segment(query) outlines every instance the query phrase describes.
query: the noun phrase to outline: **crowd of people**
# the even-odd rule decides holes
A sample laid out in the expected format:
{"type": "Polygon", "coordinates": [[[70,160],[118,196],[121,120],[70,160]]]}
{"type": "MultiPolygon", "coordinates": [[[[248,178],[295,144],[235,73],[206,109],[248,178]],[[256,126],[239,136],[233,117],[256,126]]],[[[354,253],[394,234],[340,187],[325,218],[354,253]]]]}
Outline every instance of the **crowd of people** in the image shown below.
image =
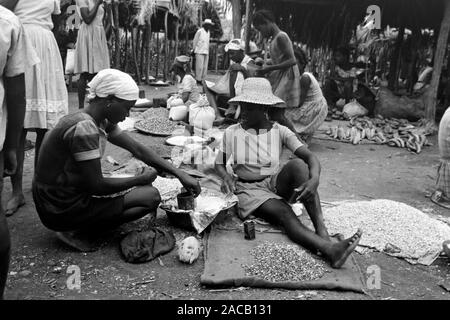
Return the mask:
{"type": "MultiPolygon", "coordinates": [[[[3,185],[3,176],[11,176],[13,194],[7,203],[6,212],[0,205],[0,299],[3,295],[8,271],[10,243],[6,217],[15,213],[25,202],[22,187],[25,137],[29,130],[37,132],[32,191],[35,207],[42,223],[64,242],[81,251],[89,250],[82,238],[86,234],[108,230],[148,215],[155,215],[161,200],[158,190],[151,185],[159,174],[168,173],[176,177],[187,190],[196,197],[202,192],[197,180],[173,165],[120,129],[118,124],[126,118],[139,97],[139,89],[132,77],[124,72],[110,68],[107,43],[102,20],[104,12],[101,0],[76,0],[77,9],[82,21],[76,45],[75,73],[80,75],[78,86],[79,111],[68,114],[68,95],[64,79],[63,63],[52,30],[51,14],[59,14],[59,0],[0,0],[0,99],[2,106],[0,117],[0,192],[3,185]],[[128,151],[150,167],[136,176],[127,178],[109,178],[102,175],[101,160],[107,141],[128,151]]],[[[253,25],[269,43],[268,57],[261,66],[257,48],[252,50],[255,55],[246,54],[245,42],[240,39],[232,39],[225,49],[231,61],[229,71],[215,83],[207,80],[211,20],[207,18],[194,37],[195,73],[191,71],[191,57],[187,55],[176,57],[171,69],[179,85],[178,97],[188,106],[199,101],[202,91],[215,113],[217,126],[228,120],[234,123],[225,130],[215,169],[223,182],[222,192],[237,194],[240,218],[258,217],[283,227],[291,240],[315,253],[319,253],[335,268],[341,268],[362,237],[361,229],[348,239],[332,239],[325,228],[318,190],[321,169],[319,160],[307,147],[314,133],[327,117],[329,104],[340,98],[351,99],[354,88],[355,73],[348,63],[348,52],[338,49],[337,65],[325,85],[324,92],[313,74],[304,70],[309,62],[304,52],[295,48],[288,34],[279,28],[272,13],[262,9],[254,14],[253,25]],[[302,201],[314,225],[315,232],[303,226],[290,205],[302,201]],[[283,148],[289,148],[296,158],[283,165],[280,160],[283,148]],[[227,171],[226,165],[231,159],[233,172],[227,171]]],[[[443,186],[449,180],[447,164],[441,164],[440,179],[443,186]]]]}

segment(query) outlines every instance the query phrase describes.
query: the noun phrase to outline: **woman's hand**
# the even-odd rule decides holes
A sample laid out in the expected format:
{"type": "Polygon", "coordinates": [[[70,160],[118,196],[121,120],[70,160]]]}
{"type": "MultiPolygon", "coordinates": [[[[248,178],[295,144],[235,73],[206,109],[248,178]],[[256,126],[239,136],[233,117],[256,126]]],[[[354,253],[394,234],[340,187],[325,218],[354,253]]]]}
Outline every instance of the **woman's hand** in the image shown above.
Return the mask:
{"type": "Polygon", "coordinates": [[[302,202],[310,200],[314,195],[317,191],[317,189],[319,185],[319,180],[317,179],[310,179],[299,187],[294,190],[293,200],[302,202]]]}
{"type": "Polygon", "coordinates": [[[96,6],[100,6],[103,2],[103,0],[95,0],[95,4],[96,6]]]}
{"type": "Polygon", "coordinates": [[[230,71],[241,72],[245,73],[246,71],[247,73],[247,69],[245,69],[242,65],[238,63],[235,63],[230,66],[230,71]]]}
{"type": "Polygon", "coordinates": [[[201,192],[201,188],[199,183],[198,180],[183,172],[184,173],[179,174],[178,177],[179,180],[187,191],[191,193],[194,197],[197,197],[201,192]]]}
{"type": "Polygon", "coordinates": [[[155,169],[150,167],[146,167],[146,169],[145,167],[139,176],[138,176],[140,184],[141,185],[149,185],[153,183],[156,179],[158,174],[156,170],[155,169]]]}
{"type": "Polygon", "coordinates": [[[233,177],[231,175],[227,174],[224,178],[222,183],[221,190],[224,193],[228,195],[229,194],[234,193],[235,189],[236,189],[235,185],[235,181],[233,177]]]}

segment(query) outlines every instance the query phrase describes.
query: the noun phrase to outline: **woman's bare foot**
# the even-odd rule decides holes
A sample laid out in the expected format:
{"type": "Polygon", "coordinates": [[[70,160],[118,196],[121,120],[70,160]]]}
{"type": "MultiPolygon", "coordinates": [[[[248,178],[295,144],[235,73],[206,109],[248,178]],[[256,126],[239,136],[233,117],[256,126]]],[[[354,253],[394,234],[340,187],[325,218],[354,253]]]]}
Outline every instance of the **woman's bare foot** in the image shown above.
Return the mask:
{"type": "Polygon", "coordinates": [[[99,249],[99,243],[91,240],[87,236],[76,231],[71,232],[55,232],[55,234],[58,238],[60,240],[70,247],[78,251],[83,252],[91,252],[95,251],[99,249]]]}
{"type": "Polygon", "coordinates": [[[362,230],[358,229],[358,230],[351,238],[344,240],[332,245],[332,252],[329,257],[331,266],[337,269],[341,268],[351,253],[353,252],[360,240],[362,235],[362,230]]]}
{"type": "Polygon", "coordinates": [[[18,211],[18,209],[24,205],[25,205],[25,199],[22,193],[18,196],[12,196],[12,198],[8,201],[6,209],[5,214],[7,217],[11,216],[18,211]]]}
{"type": "Polygon", "coordinates": [[[319,228],[316,230],[316,234],[322,238],[326,240],[331,241],[331,238],[326,228],[325,227],[323,228],[319,228]]]}

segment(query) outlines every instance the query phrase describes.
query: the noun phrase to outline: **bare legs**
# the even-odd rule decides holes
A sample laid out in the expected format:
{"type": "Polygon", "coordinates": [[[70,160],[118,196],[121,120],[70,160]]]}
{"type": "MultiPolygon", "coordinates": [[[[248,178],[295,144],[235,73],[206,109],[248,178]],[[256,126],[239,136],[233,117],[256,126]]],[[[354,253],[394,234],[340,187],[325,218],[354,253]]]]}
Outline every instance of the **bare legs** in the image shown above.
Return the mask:
{"type": "MultiPolygon", "coordinates": [[[[0,205],[0,300],[4,299],[3,298],[8,273],[10,256],[10,248],[11,244],[10,241],[10,237],[7,223],[5,215],[2,207],[0,205]]],[[[0,151],[0,204],[1,202],[1,195],[3,188],[3,155],[0,151]]]]}
{"type": "Polygon", "coordinates": [[[94,251],[96,249],[96,244],[92,245],[92,240],[98,241],[99,234],[101,235],[102,232],[114,229],[125,223],[137,220],[149,214],[153,214],[153,218],[156,217],[156,210],[158,207],[161,200],[158,190],[151,186],[147,186],[143,187],[140,187],[133,190],[124,196],[124,210],[120,216],[114,219],[105,221],[99,221],[94,224],[87,225],[82,227],[77,230],[70,232],[57,232],[56,234],[58,238],[70,246],[80,251],[94,251]],[[93,239],[92,236],[96,237],[98,239],[93,239]]]}
{"type": "MultiPolygon", "coordinates": [[[[277,184],[277,189],[278,195],[282,196],[284,199],[289,200],[294,193],[294,190],[309,180],[309,170],[306,164],[301,159],[294,159],[286,164],[278,175],[277,184]]],[[[330,240],[329,235],[324,223],[320,200],[318,193],[316,192],[313,198],[303,203],[313,224],[317,234],[327,240],[330,240]]]]}
{"type": "MultiPolygon", "coordinates": [[[[23,177],[24,155],[24,149],[27,132],[26,130],[23,130],[18,147],[17,152],[17,170],[15,174],[11,177],[12,189],[12,196],[8,202],[5,212],[6,216],[10,216],[14,214],[19,208],[25,204],[25,200],[23,192],[23,185],[22,181],[23,177]]],[[[39,154],[40,147],[47,131],[46,129],[36,129],[36,134],[35,153],[34,164],[35,168],[39,154]]]]}
{"type": "MultiPolygon", "coordinates": [[[[266,201],[255,213],[255,215],[264,219],[271,223],[282,226],[291,240],[313,252],[320,251],[329,262],[333,268],[340,268],[357,245],[362,234],[360,230],[350,238],[336,243],[331,242],[327,231],[323,221],[323,217],[320,205],[320,200],[317,193],[312,200],[303,203],[316,229],[316,234],[304,226],[296,216],[292,209],[285,201],[274,199],[266,201]]],[[[279,174],[277,182],[277,188],[278,194],[286,200],[292,196],[293,190],[307,180],[309,175],[306,165],[300,160],[293,160],[287,164],[279,174]]]]}
{"type": "Polygon", "coordinates": [[[78,95],[79,105],[79,109],[83,109],[84,107],[86,90],[87,86],[87,82],[91,80],[95,75],[96,74],[82,73],[79,78],[78,83],[78,95]]]}

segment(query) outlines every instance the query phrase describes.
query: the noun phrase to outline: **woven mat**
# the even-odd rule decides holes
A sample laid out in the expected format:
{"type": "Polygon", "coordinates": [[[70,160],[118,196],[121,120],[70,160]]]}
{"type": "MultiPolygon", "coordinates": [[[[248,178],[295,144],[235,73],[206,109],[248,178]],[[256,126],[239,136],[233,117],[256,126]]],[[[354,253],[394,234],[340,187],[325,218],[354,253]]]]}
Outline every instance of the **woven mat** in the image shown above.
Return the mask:
{"type": "Polygon", "coordinates": [[[266,241],[290,244],[293,244],[284,234],[277,232],[265,232],[256,234],[256,239],[251,241],[245,240],[243,230],[224,230],[214,227],[208,235],[205,251],[205,266],[204,271],[201,277],[201,284],[210,287],[244,287],[267,288],[275,288],[295,290],[326,290],[349,291],[363,293],[363,285],[360,272],[352,257],[350,257],[341,269],[333,269],[330,267],[322,278],[317,280],[301,282],[292,281],[288,282],[271,282],[257,277],[247,276],[242,265],[252,263],[253,257],[249,254],[253,248],[266,241]]]}

